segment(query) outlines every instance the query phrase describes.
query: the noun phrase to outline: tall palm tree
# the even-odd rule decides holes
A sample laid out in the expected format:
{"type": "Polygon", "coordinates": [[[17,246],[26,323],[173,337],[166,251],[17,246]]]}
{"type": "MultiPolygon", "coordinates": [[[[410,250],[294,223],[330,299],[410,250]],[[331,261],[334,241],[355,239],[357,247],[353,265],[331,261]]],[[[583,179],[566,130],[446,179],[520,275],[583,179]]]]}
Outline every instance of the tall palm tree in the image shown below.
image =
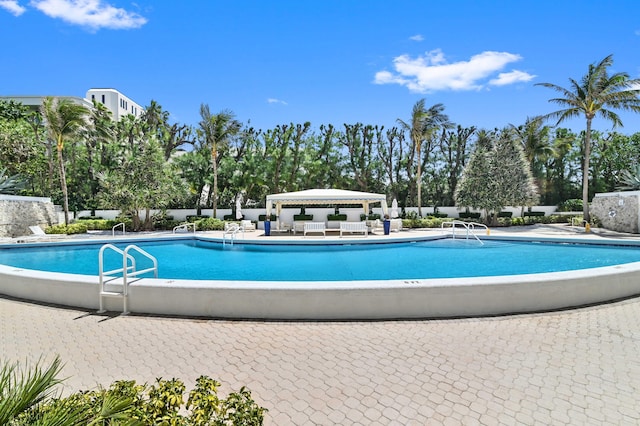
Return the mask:
{"type": "Polygon", "coordinates": [[[422,216],[421,210],[422,164],[422,144],[426,141],[430,141],[433,137],[441,128],[450,126],[448,116],[443,113],[444,109],[444,104],[436,104],[427,109],[425,105],[425,99],[423,98],[416,102],[413,107],[410,121],[406,122],[400,119],[396,119],[401,128],[409,132],[413,147],[413,153],[410,162],[417,161],[416,183],[417,189],[417,195],[418,215],[422,216]]]}
{"type": "Polygon", "coordinates": [[[564,97],[549,100],[566,108],[542,116],[543,119],[557,119],[557,125],[568,119],[582,116],[586,117],[586,127],[583,154],[583,213],[585,221],[590,221],[588,202],[589,174],[591,147],[591,135],[592,121],[597,115],[613,123],[613,127],[623,126],[619,116],[609,108],[640,112],[640,79],[630,79],[628,73],[616,73],[610,76],[607,71],[613,63],[613,55],[609,55],[598,63],[590,64],[587,74],[583,76],[580,82],[570,78],[570,88],[565,88],[549,83],[539,83],[538,85],[549,88],[561,93],[564,97]]]}
{"type": "Polygon", "coordinates": [[[220,148],[229,142],[229,139],[235,135],[240,131],[241,125],[235,118],[235,115],[230,111],[224,110],[217,114],[211,114],[208,104],[201,104],[200,110],[201,120],[199,124],[200,133],[203,139],[202,143],[210,149],[213,172],[213,190],[212,199],[213,217],[216,217],[217,208],[218,186],[218,170],[219,160],[218,156],[220,148]]]}
{"type": "Polygon", "coordinates": [[[85,116],[89,113],[88,109],[81,105],[76,104],[72,101],[68,99],[63,99],[47,97],[43,100],[41,111],[49,137],[54,141],[56,145],[61,187],[63,195],[63,206],[65,218],[65,224],[69,224],[69,215],[68,192],[63,154],[65,143],[72,137],[78,134],[85,124],[85,116]]]}

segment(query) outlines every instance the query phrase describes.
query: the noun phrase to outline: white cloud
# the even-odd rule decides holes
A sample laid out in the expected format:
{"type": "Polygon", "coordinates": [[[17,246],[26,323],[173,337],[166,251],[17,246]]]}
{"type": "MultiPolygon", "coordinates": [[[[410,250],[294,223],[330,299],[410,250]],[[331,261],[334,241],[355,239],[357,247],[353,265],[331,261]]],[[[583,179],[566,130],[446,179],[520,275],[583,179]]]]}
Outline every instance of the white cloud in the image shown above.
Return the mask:
{"type": "Polygon", "coordinates": [[[410,40],[415,41],[423,41],[424,39],[424,38],[421,34],[417,34],[410,37],[409,38],[410,40]]]}
{"type": "Polygon", "coordinates": [[[527,82],[531,80],[537,76],[517,70],[512,71],[507,73],[500,73],[497,78],[489,80],[489,84],[497,86],[502,86],[516,83],[521,82],[527,82]]]}
{"type": "Polygon", "coordinates": [[[268,103],[273,104],[277,103],[278,104],[287,105],[289,104],[285,101],[274,98],[268,98],[267,101],[268,103]]]}
{"type": "MultiPolygon", "coordinates": [[[[399,84],[407,87],[410,91],[420,93],[428,93],[441,90],[479,90],[485,87],[489,78],[508,64],[522,59],[520,55],[504,52],[487,51],[473,56],[467,61],[449,63],[440,49],[436,49],[416,58],[412,58],[408,55],[400,55],[393,60],[395,72],[383,71],[376,73],[374,83],[379,84],[399,84]]],[[[499,75],[487,83],[497,85],[511,84],[521,81],[528,81],[536,76],[519,71],[513,71],[499,75]]]]}
{"type": "Polygon", "coordinates": [[[139,28],[147,22],[147,19],[138,14],[121,8],[117,8],[100,0],[31,0],[30,5],[52,18],[58,18],[69,23],[83,26],[96,30],[101,28],[118,29],[122,29],[139,28]]]}
{"type": "Polygon", "coordinates": [[[26,10],[27,9],[23,7],[16,1],[18,0],[0,0],[0,8],[3,8],[11,13],[15,16],[19,16],[23,14],[26,10]]]}

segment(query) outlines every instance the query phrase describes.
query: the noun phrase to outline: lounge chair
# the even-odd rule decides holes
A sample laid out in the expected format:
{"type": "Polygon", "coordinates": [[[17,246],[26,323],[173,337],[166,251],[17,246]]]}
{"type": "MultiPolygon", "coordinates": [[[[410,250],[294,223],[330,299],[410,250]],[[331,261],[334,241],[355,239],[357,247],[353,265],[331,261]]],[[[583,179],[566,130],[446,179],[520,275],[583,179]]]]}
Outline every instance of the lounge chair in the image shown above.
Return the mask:
{"type": "Polygon", "coordinates": [[[324,222],[305,222],[304,225],[304,236],[306,237],[308,233],[317,233],[322,234],[323,238],[326,234],[325,233],[326,230],[324,222]]]}
{"type": "Polygon", "coordinates": [[[245,231],[255,231],[256,229],[256,225],[250,220],[242,220],[240,225],[243,229],[245,231]]]}
{"type": "Polygon", "coordinates": [[[33,235],[24,236],[16,238],[16,242],[20,243],[24,243],[32,241],[51,241],[55,239],[65,238],[67,236],[63,234],[46,234],[40,226],[35,225],[33,226],[28,226],[33,235]]]}

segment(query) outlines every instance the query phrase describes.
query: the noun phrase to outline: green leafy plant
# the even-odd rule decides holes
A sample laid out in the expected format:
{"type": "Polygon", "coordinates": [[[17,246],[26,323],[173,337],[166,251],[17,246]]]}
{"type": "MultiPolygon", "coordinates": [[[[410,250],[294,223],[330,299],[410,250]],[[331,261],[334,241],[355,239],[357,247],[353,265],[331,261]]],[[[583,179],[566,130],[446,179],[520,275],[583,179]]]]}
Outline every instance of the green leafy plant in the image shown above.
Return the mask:
{"type": "Polygon", "coordinates": [[[13,175],[11,176],[7,175],[7,169],[3,167],[0,171],[0,194],[14,194],[25,188],[26,184],[26,180],[22,178],[18,175],[13,175]]]}
{"type": "Polygon", "coordinates": [[[627,191],[640,190],[640,163],[630,170],[623,171],[621,176],[620,185],[615,188],[618,190],[623,191],[627,191]]]}

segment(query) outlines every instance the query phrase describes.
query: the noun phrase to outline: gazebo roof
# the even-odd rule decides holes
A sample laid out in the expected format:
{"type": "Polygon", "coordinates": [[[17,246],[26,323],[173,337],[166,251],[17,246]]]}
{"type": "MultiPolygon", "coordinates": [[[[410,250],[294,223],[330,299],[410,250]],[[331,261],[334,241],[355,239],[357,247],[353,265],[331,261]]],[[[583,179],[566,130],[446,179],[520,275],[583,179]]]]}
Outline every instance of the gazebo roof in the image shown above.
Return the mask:
{"type": "Polygon", "coordinates": [[[269,214],[273,205],[280,206],[288,204],[301,204],[305,205],[330,204],[361,204],[366,207],[370,204],[380,203],[385,214],[387,210],[386,198],[386,194],[379,194],[336,189],[311,189],[302,191],[274,194],[266,196],[266,203],[267,213],[269,214]]]}

